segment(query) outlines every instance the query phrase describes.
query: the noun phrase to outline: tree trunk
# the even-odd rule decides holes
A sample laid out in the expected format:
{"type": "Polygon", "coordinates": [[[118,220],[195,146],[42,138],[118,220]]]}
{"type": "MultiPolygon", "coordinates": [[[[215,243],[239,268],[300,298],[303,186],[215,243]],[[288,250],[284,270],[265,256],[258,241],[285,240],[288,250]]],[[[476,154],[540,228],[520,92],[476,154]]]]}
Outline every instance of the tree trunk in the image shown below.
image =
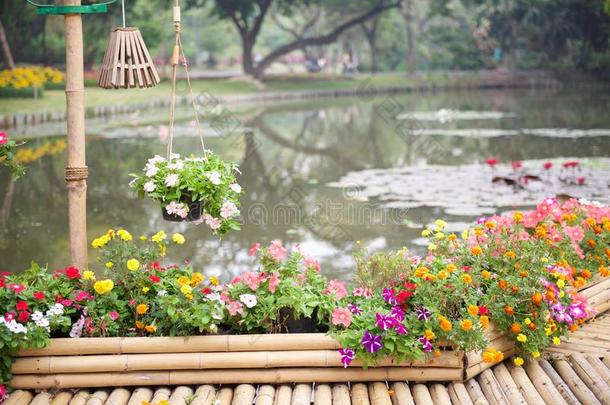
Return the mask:
{"type": "Polygon", "coordinates": [[[243,73],[254,77],[258,78],[257,73],[255,69],[255,65],[253,55],[254,39],[253,41],[250,35],[242,35],[242,65],[243,73]]]}
{"type": "Polygon", "coordinates": [[[403,4],[403,8],[401,13],[403,17],[405,25],[407,39],[407,72],[410,77],[414,76],[416,68],[415,30],[414,27],[413,4],[412,0],[406,0],[403,4]]]}
{"type": "Polygon", "coordinates": [[[377,73],[378,69],[377,64],[377,53],[376,40],[371,40],[373,41],[369,41],[370,51],[370,60],[371,72],[373,73],[377,73]]]}
{"type": "Polygon", "coordinates": [[[8,40],[6,36],[5,30],[3,25],[0,20],[0,43],[2,48],[3,58],[6,65],[9,70],[15,68],[15,64],[8,40]]]}
{"type": "Polygon", "coordinates": [[[517,51],[518,43],[517,45],[519,27],[517,21],[510,21],[510,46],[509,53],[507,59],[507,70],[511,73],[515,73],[517,69],[517,51]]]}

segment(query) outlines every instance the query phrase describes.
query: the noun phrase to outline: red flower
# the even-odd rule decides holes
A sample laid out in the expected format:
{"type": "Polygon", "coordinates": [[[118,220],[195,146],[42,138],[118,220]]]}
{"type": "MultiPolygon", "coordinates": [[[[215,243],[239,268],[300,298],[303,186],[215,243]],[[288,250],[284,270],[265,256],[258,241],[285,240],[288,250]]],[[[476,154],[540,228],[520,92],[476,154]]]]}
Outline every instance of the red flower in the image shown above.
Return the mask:
{"type": "Polygon", "coordinates": [[[80,279],[81,277],[79,270],[75,267],[70,267],[65,270],[65,273],[68,279],[76,279],[74,278],[80,279]]]}
{"type": "Polygon", "coordinates": [[[18,321],[22,323],[24,323],[28,321],[30,317],[30,315],[28,312],[22,311],[24,312],[20,312],[18,316],[18,321]]]}
{"type": "Polygon", "coordinates": [[[7,132],[2,131],[1,133],[0,131],[0,146],[5,145],[8,141],[8,137],[6,133],[7,132]]]}
{"type": "Polygon", "coordinates": [[[585,178],[586,177],[582,176],[578,178],[577,181],[579,185],[584,185],[585,183],[585,178]]]}
{"type": "Polygon", "coordinates": [[[2,278],[0,278],[0,288],[5,288],[6,286],[5,280],[2,278]]]}
{"type": "Polygon", "coordinates": [[[415,290],[416,288],[416,284],[410,282],[406,282],[404,285],[404,289],[405,288],[409,290],[415,290]]]}
{"type": "Polygon", "coordinates": [[[46,297],[45,296],[43,292],[35,292],[34,291],[33,296],[36,300],[42,300],[46,297]]]}
{"type": "Polygon", "coordinates": [[[19,301],[16,305],[16,309],[19,311],[26,311],[28,308],[28,303],[25,301],[19,301]]]}
{"type": "Polygon", "coordinates": [[[396,301],[397,299],[398,303],[403,304],[406,302],[407,298],[411,297],[413,294],[413,292],[412,291],[402,290],[396,296],[396,301]]]}
{"type": "Polygon", "coordinates": [[[514,170],[516,170],[522,167],[522,162],[520,161],[513,161],[512,160],[511,165],[514,170]]]}
{"type": "Polygon", "coordinates": [[[201,290],[202,295],[203,294],[206,295],[211,293],[213,291],[208,287],[206,287],[201,290]]]}
{"type": "Polygon", "coordinates": [[[488,308],[486,306],[482,305],[480,307],[479,305],[479,310],[478,314],[482,316],[483,315],[488,315],[490,312],[488,308]]]}
{"type": "Polygon", "coordinates": [[[6,312],[4,316],[5,320],[8,322],[9,322],[15,319],[16,315],[14,312],[6,312]]]}
{"type": "Polygon", "coordinates": [[[89,300],[93,299],[93,298],[90,294],[85,291],[79,291],[74,298],[75,301],[82,301],[87,299],[89,300]]]}
{"type": "Polygon", "coordinates": [[[21,284],[12,283],[8,286],[17,293],[21,293],[25,288],[25,286],[21,284]]]}
{"type": "Polygon", "coordinates": [[[257,242],[253,244],[249,250],[249,255],[253,257],[253,255],[254,257],[260,248],[261,244],[257,242]]]}
{"type": "Polygon", "coordinates": [[[471,266],[463,266],[463,271],[466,272],[470,272],[471,270],[471,266]]]}
{"type": "Polygon", "coordinates": [[[563,167],[566,168],[575,168],[579,166],[579,162],[577,161],[567,161],[563,163],[563,167]]]}
{"type": "Polygon", "coordinates": [[[548,161],[543,164],[543,168],[546,170],[550,170],[552,168],[553,164],[552,162],[548,161]]]}
{"type": "Polygon", "coordinates": [[[485,160],[485,163],[491,167],[495,167],[496,164],[499,163],[499,160],[495,158],[489,158],[485,160]]]}
{"type": "Polygon", "coordinates": [[[62,305],[68,307],[66,306],[71,306],[73,303],[73,301],[69,299],[63,299],[61,302],[62,305]]]}
{"type": "Polygon", "coordinates": [[[155,275],[151,275],[149,278],[152,283],[159,283],[161,279],[160,278],[160,277],[155,275]]]}

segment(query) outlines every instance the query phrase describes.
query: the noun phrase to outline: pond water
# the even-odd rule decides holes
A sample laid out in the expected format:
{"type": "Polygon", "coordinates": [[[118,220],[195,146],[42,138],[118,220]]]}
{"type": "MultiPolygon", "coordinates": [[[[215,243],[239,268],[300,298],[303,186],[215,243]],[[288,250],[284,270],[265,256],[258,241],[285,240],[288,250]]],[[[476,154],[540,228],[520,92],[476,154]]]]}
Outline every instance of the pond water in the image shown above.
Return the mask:
{"type": "MultiPolygon", "coordinates": [[[[371,249],[410,247],[421,252],[418,239],[423,225],[441,216],[458,232],[479,216],[531,204],[529,193],[545,194],[547,186],[557,193],[607,200],[610,164],[610,93],[588,89],[575,91],[509,90],[414,94],[228,107],[233,119],[254,130],[249,134],[208,131],[207,146],[223,157],[241,164],[240,182],[246,191],[242,199],[243,229],[217,241],[205,225],[163,222],[159,206],[151,201],[137,199],[128,186],[129,174],[140,170],[149,156],[165,153],[165,110],[147,111],[110,120],[88,120],[87,157],[90,173],[88,193],[88,229],[90,241],[112,227],[124,227],[136,235],[150,234],[158,230],[184,233],[188,243],[172,251],[171,259],[189,258],[199,270],[226,278],[254,266],[247,252],[252,243],[281,239],[290,244],[300,243],[303,251],[319,259],[324,274],[348,279],[353,269],[351,254],[357,241],[371,249]],[[542,176],[533,190],[490,183],[491,176],[512,177],[510,166],[499,166],[493,174],[482,162],[492,156],[503,162],[521,160],[528,173],[542,176]],[[570,173],[558,169],[565,160],[579,159],[583,171],[570,173]],[[541,173],[542,163],[552,159],[555,165],[550,174],[541,173]],[[577,183],[584,176],[584,185],[566,183],[577,183]]],[[[57,269],[69,264],[67,206],[63,171],[66,155],[61,123],[21,129],[19,136],[27,140],[19,157],[28,164],[28,174],[11,186],[5,173],[0,173],[0,269],[17,271],[27,267],[31,259],[57,269]]],[[[199,142],[195,135],[186,107],[181,115],[175,147],[179,153],[198,153],[199,142]]],[[[95,263],[95,251],[90,251],[90,262],[95,263]]]]}

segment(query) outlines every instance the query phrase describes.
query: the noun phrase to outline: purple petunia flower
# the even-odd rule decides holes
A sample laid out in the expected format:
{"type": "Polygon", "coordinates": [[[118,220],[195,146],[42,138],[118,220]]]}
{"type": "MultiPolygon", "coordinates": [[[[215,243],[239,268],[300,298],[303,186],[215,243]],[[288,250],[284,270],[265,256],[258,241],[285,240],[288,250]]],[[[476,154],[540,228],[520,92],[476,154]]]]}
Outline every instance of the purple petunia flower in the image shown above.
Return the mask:
{"type": "Polygon", "coordinates": [[[431,352],[432,350],[432,344],[427,340],[425,336],[423,336],[418,339],[418,340],[422,345],[422,349],[426,352],[431,352]]]}
{"type": "Polygon", "coordinates": [[[349,348],[343,348],[338,350],[341,356],[341,360],[345,368],[353,361],[355,357],[355,351],[349,348]]]}
{"type": "Polygon", "coordinates": [[[376,314],[376,326],[380,328],[381,330],[385,331],[389,329],[395,324],[395,320],[389,315],[384,315],[377,313],[376,314]]]}
{"type": "Polygon", "coordinates": [[[401,307],[397,306],[393,306],[391,312],[390,316],[399,322],[404,320],[405,318],[405,313],[403,309],[401,307]]]}
{"type": "Polygon", "coordinates": [[[571,317],[575,319],[579,319],[586,318],[587,314],[584,308],[583,307],[582,303],[577,303],[579,304],[572,304],[569,306],[569,310],[571,317]]]}
{"type": "Polygon", "coordinates": [[[430,319],[431,315],[430,311],[426,308],[422,306],[420,306],[417,310],[417,319],[420,321],[427,321],[430,319]]]}
{"type": "Polygon", "coordinates": [[[395,331],[400,335],[407,335],[408,333],[407,329],[404,324],[397,322],[394,326],[395,331]]]}
{"type": "Polygon", "coordinates": [[[382,296],[385,301],[391,305],[396,305],[397,301],[395,297],[395,293],[393,289],[389,288],[385,288],[384,290],[383,288],[382,296]]]}
{"type": "Polygon", "coordinates": [[[361,312],[357,305],[353,304],[349,304],[348,307],[348,308],[353,314],[357,315],[361,315],[361,312]]]}
{"type": "Polygon", "coordinates": [[[380,350],[383,346],[382,339],[382,335],[373,335],[367,330],[365,332],[361,341],[362,344],[369,353],[374,353],[380,350]]]}

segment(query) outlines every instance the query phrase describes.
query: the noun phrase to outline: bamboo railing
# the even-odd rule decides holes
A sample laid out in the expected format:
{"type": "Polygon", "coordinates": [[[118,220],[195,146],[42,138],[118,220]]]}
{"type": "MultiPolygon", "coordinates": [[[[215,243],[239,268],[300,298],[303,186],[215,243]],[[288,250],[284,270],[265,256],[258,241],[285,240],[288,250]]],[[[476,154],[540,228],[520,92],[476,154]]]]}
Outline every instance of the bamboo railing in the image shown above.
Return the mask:
{"type": "MultiPolygon", "coordinates": [[[[323,334],[269,334],[265,335],[239,335],[172,337],[85,338],[74,339],[66,338],[52,339],[48,348],[20,350],[12,367],[13,378],[9,385],[19,389],[38,389],[144,385],[235,384],[305,383],[314,382],[412,381],[464,381],[484,372],[496,364],[482,362],[481,352],[452,350],[450,345],[438,356],[429,356],[421,360],[402,363],[390,358],[381,360],[375,367],[362,368],[362,363],[356,359],[348,368],[343,368],[338,350],[340,344],[331,337],[323,334]]],[[[581,292],[600,313],[610,309],[610,278],[587,285],[581,292]]],[[[506,357],[512,355],[515,349],[513,340],[492,326],[486,332],[491,348],[502,351],[506,357]]]]}

